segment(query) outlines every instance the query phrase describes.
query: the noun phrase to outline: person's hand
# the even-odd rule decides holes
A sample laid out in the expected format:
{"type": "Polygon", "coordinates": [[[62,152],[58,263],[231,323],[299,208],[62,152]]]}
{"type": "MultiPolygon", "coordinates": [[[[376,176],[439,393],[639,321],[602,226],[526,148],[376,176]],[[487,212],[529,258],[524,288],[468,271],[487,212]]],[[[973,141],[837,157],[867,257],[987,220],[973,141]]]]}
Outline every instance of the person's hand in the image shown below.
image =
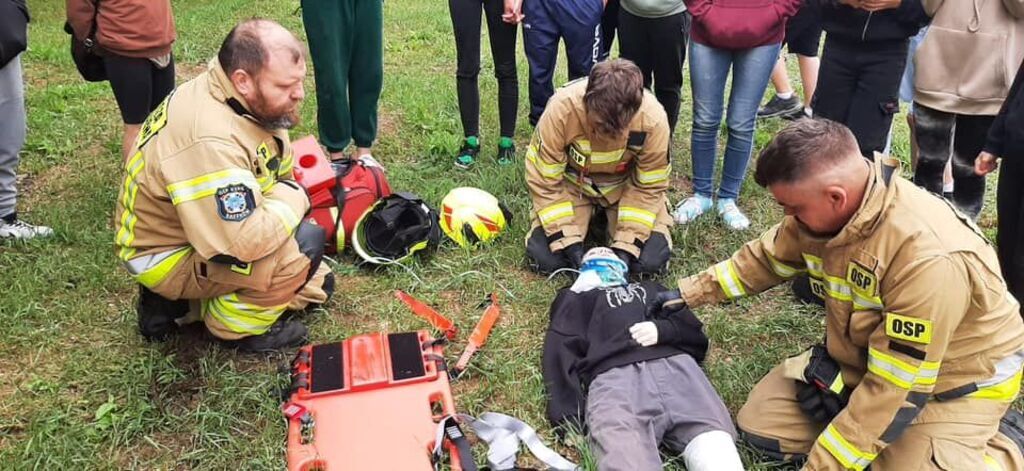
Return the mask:
{"type": "Polygon", "coordinates": [[[684,308],[686,304],[681,295],[680,290],[665,290],[656,294],[654,300],[647,304],[647,309],[646,318],[653,319],[660,317],[663,313],[679,311],[684,308]]]}
{"type": "Polygon", "coordinates": [[[658,341],[658,330],[656,325],[652,322],[647,321],[634,324],[628,329],[634,341],[644,347],[655,345],[658,341]]]}
{"type": "Polygon", "coordinates": [[[565,256],[569,264],[570,268],[578,269],[582,263],[584,252],[583,244],[578,242],[562,248],[563,257],[565,256]]]}
{"type": "Polygon", "coordinates": [[[521,12],[522,0],[504,0],[504,12],[502,15],[502,20],[507,23],[512,24],[519,24],[525,16],[521,12]]]}
{"type": "Polygon", "coordinates": [[[797,386],[797,392],[796,397],[800,410],[807,416],[815,422],[821,424],[826,424],[832,421],[846,406],[846,402],[843,397],[828,390],[823,390],[814,385],[799,381],[795,381],[797,386]]]}
{"type": "Polygon", "coordinates": [[[998,168],[998,157],[988,152],[983,151],[980,152],[975,161],[974,168],[975,173],[980,176],[987,175],[998,168]]]}
{"type": "Polygon", "coordinates": [[[871,12],[890,9],[894,9],[899,7],[902,0],[860,0],[860,5],[858,8],[871,12]]]}

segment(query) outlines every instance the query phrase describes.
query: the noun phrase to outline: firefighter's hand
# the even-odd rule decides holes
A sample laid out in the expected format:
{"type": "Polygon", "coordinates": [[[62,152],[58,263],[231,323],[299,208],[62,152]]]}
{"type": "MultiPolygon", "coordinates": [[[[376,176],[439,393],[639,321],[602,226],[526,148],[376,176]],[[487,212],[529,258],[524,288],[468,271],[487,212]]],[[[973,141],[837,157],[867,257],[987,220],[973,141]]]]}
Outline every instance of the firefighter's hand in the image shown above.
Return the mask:
{"type": "Polygon", "coordinates": [[[578,242],[562,248],[562,253],[567,260],[571,268],[578,269],[582,263],[584,252],[583,244],[578,242]]]}
{"type": "Polygon", "coordinates": [[[634,324],[628,329],[634,341],[644,347],[652,346],[658,343],[658,327],[652,322],[647,321],[634,324]]]}
{"type": "Polygon", "coordinates": [[[646,316],[649,320],[661,317],[667,313],[676,312],[686,307],[686,303],[682,298],[679,290],[665,290],[656,294],[653,302],[648,303],[646,316]]]}
{"type": "Polygon", "coordinates": [[[810,418],[817,423],[822,424],[826,424],[832,421],[847,404],[843,397],[828,390],[821,389],[814,385],[801,381],[795,381],[797,386],[797,393],[796,398],[800,409],[810,418]]]}
{"type": "Polygon", "coordinates": [[[980,176],[987,175],[998,168],[998,157],[988,152],[982,151],[976,158],[974,166],[975,173],[980,176]]]}

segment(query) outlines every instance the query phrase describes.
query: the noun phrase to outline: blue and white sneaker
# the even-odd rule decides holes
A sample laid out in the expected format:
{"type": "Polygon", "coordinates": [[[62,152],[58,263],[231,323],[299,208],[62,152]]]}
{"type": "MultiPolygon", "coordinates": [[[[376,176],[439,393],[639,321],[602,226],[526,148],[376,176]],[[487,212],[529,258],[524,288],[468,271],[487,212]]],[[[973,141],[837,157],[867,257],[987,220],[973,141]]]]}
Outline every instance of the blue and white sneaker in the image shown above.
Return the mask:
{"type": "Polygon", "coordinates": [[[677,224],[686,224],[692,221],[708,210],[712,209],[712,199],[699,194],[695,195],[682,201],[675,209],[672,214],[677,224]]]}
{"type": "Polygon", "coordinates": [[[735,199],[719,199],[717,202],[717,209],[721,217],[728,227],[734,230],[744,230],[750,227],[750,221],[737,206],[735,199]]]}

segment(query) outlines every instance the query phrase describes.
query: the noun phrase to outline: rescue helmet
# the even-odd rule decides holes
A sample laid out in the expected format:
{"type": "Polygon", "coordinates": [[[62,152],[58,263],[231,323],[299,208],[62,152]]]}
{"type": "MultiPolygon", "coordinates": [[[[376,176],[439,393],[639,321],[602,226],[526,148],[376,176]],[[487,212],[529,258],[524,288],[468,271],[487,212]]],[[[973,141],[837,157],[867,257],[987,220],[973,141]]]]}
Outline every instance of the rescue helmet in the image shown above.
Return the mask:
{"type": "Polygon", "coordinates": [[[504,204],[500,202],[491,194],[481,189],[470,187],[458,187],[450,191],[442,200],[440,224],[442,231],[461,247],[470,247],[482,242],[488,242],[496,238],[512,220],[512,214],[504,204]]]}
{"type": "Polygon", "coordinates": [[[398,192],[380,199],[368,208],[356,222],[352,231],[350,243],[355,252],[367,262],[378,264],[393,263],[404,259],[416,252],[436,246],[440,237],[437,213],[416,195],[406,192],[398,192]]]}

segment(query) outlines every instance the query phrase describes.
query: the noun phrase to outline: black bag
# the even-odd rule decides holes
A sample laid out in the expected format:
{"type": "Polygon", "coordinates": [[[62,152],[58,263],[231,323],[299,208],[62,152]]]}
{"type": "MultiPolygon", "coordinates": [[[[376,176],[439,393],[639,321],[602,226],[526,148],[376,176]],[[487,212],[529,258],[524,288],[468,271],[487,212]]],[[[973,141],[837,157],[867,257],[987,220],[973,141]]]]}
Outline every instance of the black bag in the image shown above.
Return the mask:
{"type": "Polygon", "coordinates": [[[27,25],[30,17],[24,2],[12,0],[0,0],[0,68],[4,67],[12,60],[27,48],[27,25]]]}
{"type": "Polygon", "coordinates": [[[96,0],[94,6],[94,13],[88,36],[83,40],[78,39],[70,25],[65,23],[65,31],[71,35],[71,54],[74,62],[80,74],[87,82],[100,82],[108,80],[104,64],[104,60],[101,54],[102,50],[96,41],[97,19],[99,8],[100,0],[96,0]]]}

